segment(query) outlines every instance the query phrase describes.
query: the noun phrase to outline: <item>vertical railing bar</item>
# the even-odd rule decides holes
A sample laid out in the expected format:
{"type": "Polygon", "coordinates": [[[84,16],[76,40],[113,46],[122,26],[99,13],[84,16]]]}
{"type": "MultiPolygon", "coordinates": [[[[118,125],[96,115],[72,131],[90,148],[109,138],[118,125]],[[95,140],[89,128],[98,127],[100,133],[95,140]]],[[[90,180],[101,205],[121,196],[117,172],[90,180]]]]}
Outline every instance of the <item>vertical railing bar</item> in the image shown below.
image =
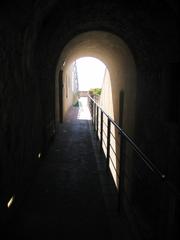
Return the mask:
{"type": "Polygon", "coordinates": [[[93,124],[94,130],[94,132],[96,127],[95,126],[95,121],[96,109],[96,105],[93,101],[93,124]]]}
{"type": "Polygon", "coordinates": [[[91,107],[92,111],[91,109],[92,113],[92,120],[93,118],[93,105],[94,103],[91,99],[91,107]]]}
{"type": "Polygon", "coordinates": [[[107,167],[106,165],[107,172],[109,169],[109,163],[110,149],[110,134],[111,122],[109,118],[108,119],[107,134],[107,167]]]}
{"type": "Polygon", "coordinates": [[[125,150],[126,142],[123,135],[121,133],[120,136],[120,152],[119,169],[119,176],[118,197],[118,210],[120,213],[121,209],[121,208],[123,204],[123,200],[122,198],[124,189],[124,185],[125,169],[125,150]]]}
{"type": "Polygon", "coordinates": [[[102,149],[103,135],[103,113],[101,110],[101,118],[100,122],[101,120],[100,125],[100,145],[102,151],[102,149]]]}
{"type": "Polygon", "coordinates": [[[99,107],[97,105],[96,111],[97,115],[96,113],[96,125],[97,137],[98,139],[98,135],[99,123],[99,107]]]}
{"type": "Polygon", "coordinates": [[[93,101],[89,98],[90,99],[89,104],[90,102],[90,107],[92,122],[93,120],[93,101]]]}

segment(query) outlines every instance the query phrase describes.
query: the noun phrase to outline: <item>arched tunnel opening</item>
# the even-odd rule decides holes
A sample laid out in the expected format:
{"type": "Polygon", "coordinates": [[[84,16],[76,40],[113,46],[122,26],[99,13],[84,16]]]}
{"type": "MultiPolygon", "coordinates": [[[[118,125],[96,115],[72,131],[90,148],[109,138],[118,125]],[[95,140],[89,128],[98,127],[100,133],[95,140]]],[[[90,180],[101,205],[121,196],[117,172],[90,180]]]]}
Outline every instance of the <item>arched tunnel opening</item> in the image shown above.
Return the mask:
{"type": "MultiPolygon", "coordinates": [[[[102,61],[106,66],[107,70],[105,74],[104,81],[102,87],[102,92],[99,101],[99,103],[103,110],[129,134],[133,137],[134,125],[135,125],[136,83],[136,69],[133,57],[126,43],[116,35],[108,32],[100,31],[91,31],[89,32],[82,33],[71,40],[65,47],[62,52],[57,66],[56,83],[55,82],[56,90],[56,119],[59,120],[59,110],[64,112],[60,114],[66,115],[73,102],[73,94],[71,84],[72,64],[77,58],[88,56],[95,57],[102,61]],[[60,101],[58,100],[63,96],[60,107],[59,105],[60,101]],[[60,73],[61,70],[61,79],[59,79],[60,73]],[[59,84],[60,80],[63,82],[59,84]],[[127,94],[124,98],[125,92],[127,94]],[[68,91],[68,97],[66,96],[68,91]],[[59,87],[60,84],[61,90],[59,87]]],[[[114,138],[110,137],[111,145],[111,151],[110,158],[111,156],[110,166],[116,186],[119,184],[119,173],[116,173],[119,166],[119,149],[116,144],[119,144],[119,132],[111,125],[111,134],[114,138]]],[[[105,155],[107,152],[107,139],[105,136],[103,148],[105,155]]],[[[107,125],[107,119],[103,122],[104,128],[104,135],[107,136],[107,128],[104,127],[107,125]]]]}
{"type": "Polygon", "coordinates": [[[100,98],[102,90],[102,86],[107,74],[108,74],[108,70],[104,63],[96,58],[87,56],[87,57],[78,58],[66,68],[64,75],[64,79],[63,83],[64,89],[61,89],[65,97],[63,106],[67,106],[62,108],[67,110],[63,112],[66,119],[67,117],[67,113],[72,111],[72,106],[79,107],[79,112],[76,108],[76,114],[78,119],[90,119],[90,113],[88,109],[88,95],[91,94],[96,100],[99,103],[100,98]]]}
{"type": "Polygon", "coordinates": [[[77,73],[79,86],[79,90],[82,91],[88,91],[93,88],[102,88],[103,81],[105,73],[106,67],[106,66],[103,62],[96,58],[92,57],[84,57],[76,60],[75,63],[77,67],[77,73]]]}
{"type": "MultiPolygon", "coordinates": [[[[60,57],[56,72],[56,92],[58,88],[59,74],[60,70],[65,72],[69,66],[74,60],[83,56],[90,56],[95,57],[102,61],[107,67],[110,76],[106,80],[111,90],[110,91],[103,89],[107,93],[102,93],[109,103],[113,101],[112,105],[113,107],[112,110],[108,109],[108,104],[102,103],[104,109],[114,120],[119,121],[119,96],[120,92],[125,86],[125,81],[127,86],[130,90],[132,99],[129,100],[128,107],[134,109],[136,108],[130,105],[135,103],[136,94],[135,83],[136,76],[135,69],[135,64],[132,55],[130,51],[124,42],[120,38],[115,35],[111,33],[100,31],[90,31],[92,32],[83,33],[77,36],[68,43],[65,47],[60,57]]],[[[56,107],[58,110],[59,98],[58,91],[56,95],[56,107]]],[[[57,121],[59,115],[58,111],[57,109],[56,117],[57,121]]],[[[131,110],[132,114],[132,118],[134,115],[131,110]]],[[[132,126],[133,119],[130,125],[132,126]]]]}
{"type": "MultiPolygon", "coordinates": [[[[63,74],[63,80],[62,78],[64,88],[61,89],[61,95],[63,94],[64,98],[62,99],[64,100],[62,105],[64,110],[64,117],[66,117],[68,111],[71,106],[78,106],[79,100],[81,103],[80,97],[87,97],[91,92],[95,94],[97,100],[98,100],[101,94],[103,83],[106,77],[106,74],[108,74],[108,70],[104,63],[98,59],[93,57],[86,56],[86,57],[77,58],[77,59],[67,66],[65,68],[65,64],[63,64],[64,73],[63,74]]],[[[83,102],[88,101],[85,98],[83,102]]],[[[59,99],[59,96],[56,98],[59,99]]],[[[59,114],[56,115],[59,116],[59,114]]]]}
{"type": "Polygon", "coordinates": [[[48,239],[70,238],[70,230],[74,231],[74,236],[81,237],[82,230],[91,239],[101,233],[109,238],[148,240],[161,239],[179,239],[180,204],[179,185],[179,113],[179,34],[178,21],[179,15],[176,1],[163,0],[133,1],[102,0],[90,1],[28,0],[24,2],[2,3],[0,10],[0,154],[0,224],[9,239],[13,237],[35,238],[35,234],[48,239]],[[107,67],[98,108],[93,101],[92,121],[79,120],[66,122],[65,118],[72,102],[67,96],[66,81],[72,65],[77,59],[88,56],[96,58],[103,62],[107,67]],[[110,224],[111,233],[109,236],[107,216],[114,215],[118,218],[110,224]],[[107,134],[112,134],[108,143],[114,150],[101,145],[107,134]],[[103,118],[104,137],[101,136],[101,122],[103,118]],[[111,193],[104,188],[109,180],[111,193]],[[119,206],[112,214],[107,210],[119,206]],[[99,151],[101,146],[104,153],[99,151]],[[117,167],[119,175],[115,172],[117,167]],[[116,144],[113,139],[118,139],[116,144]]]}

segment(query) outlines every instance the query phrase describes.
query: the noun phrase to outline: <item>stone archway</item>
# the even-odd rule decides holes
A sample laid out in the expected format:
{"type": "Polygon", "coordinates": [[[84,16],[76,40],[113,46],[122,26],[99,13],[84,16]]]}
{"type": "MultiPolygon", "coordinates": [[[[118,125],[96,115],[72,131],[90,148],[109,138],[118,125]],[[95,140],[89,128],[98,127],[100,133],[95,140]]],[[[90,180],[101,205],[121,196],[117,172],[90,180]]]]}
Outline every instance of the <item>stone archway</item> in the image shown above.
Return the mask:
{"type": "MultiPolygon", "coordinates": [[[[56,83],[55,85],[58,90],[58,83],[59,73],[60,69],[66,71],[67,67],[76,59],[81,57],[88,56],[94,57],[102,61],[106,65],[109,72],[110,82],[112,90],[113,112],[109,109],[107,107],[104,101],[102,99],[101,103],[107,113],[117,122],[119,122],[119,96],[122,91],[126,94],[124,102],[123,122],[122,125],[131,136],[133,133],[133,122],[135,122],[135,113],[136,87],[136,70],[134,61],[131,53],[128,47],[124,41],[117,36],[111,33],[102,31],[90,31],[78,35],[71,40],[64,48],[59,58],[56,70],[56,83]]],[[[58,105],[58,92],[56,89],[56,106],[58,105]]],[[[58,121],[58,114],[56,111],[56,121],[58,121]]],[[[107,101],[111,96],[110,95],[106,97],[107,101]]],[[[60,109],[57,106],[56,109],[60,109]]]]}
{"type": "MultiPolygon", "coordinates": [[[[106,73],[102,89],[102,93],[100,99],[100,104],[103,110],[116,122],[131,136],[134,135],[136,100],[136,69],[134,60],[130,50],[124,41],[120,38],[112,33],[101,31],[90,31],[78,35],[71,40],[64,48],[59,58],[58,64],[56,69],[56,109],[60,109],[63,108],[63,114],[64,116],[72,104],[71,99],[63,98],[63,105],[57,107],[59,103],[59,84],[59,72],[63,70],[63,82],[62,95],[65,95],[67,78],[70,72],[72,63],[77,59],[81,57],[89,56],[97,58],[105,64],[108,70],[106,73]]],[[[112,125],[111,131],[116,140],[112,142],[115,154],[111,151],[112,164],[109,165],[116,185],[119,186],[119,178],[116,172],[119,167],[119,146],[118,148],[119,134],[112,125]],[[117,170],[114,171],[114,165],[117,170]]],[[[59,112],[56,112],[56,121],[58,121],[59,112]]],[[[105,148],[103,148],[105,153],[105,148]]]]}

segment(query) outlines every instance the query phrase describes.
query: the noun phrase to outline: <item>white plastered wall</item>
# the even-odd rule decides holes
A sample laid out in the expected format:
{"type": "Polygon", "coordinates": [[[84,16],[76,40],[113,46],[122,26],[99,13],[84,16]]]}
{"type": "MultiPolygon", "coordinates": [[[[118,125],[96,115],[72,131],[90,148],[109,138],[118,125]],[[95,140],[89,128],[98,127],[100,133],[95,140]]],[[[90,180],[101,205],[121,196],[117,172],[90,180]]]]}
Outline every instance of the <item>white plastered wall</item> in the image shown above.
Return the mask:
{"type": "MultiPolygon", "coordinates": [[[[73,99],[69,98],[66,102],[66,90],[65,85],[66,81],[66,77],[70,71],[71,65],[76,59],[83,57],[94,57],[98,59],[103,62],[106,66],[108,71],[106,73],[104,80],[100,103],[103,109],[118,123],[120,118],[119,113],[121,110],[123,115],[122,119],[121,126],[132,138],[134,133],[135,115],[136,93],[136,69],[133,57],[127,45],[122,39],[115,35],[108,32],[100,31],[89,31],[81,34],[75,37],[66,45],[61,54],[57,65],[56,76],[56,85],[58,88],[58,82],[59,70],[62,69],[63,71],[63,94],[64,98],[63,109],[63,115],[65,116],[69,108],[72,104],[73,99]],[[123,93],[123,99],[119,105],[120,92],[123,93]]],[[[58,105],[58,92],[56,88],[56,105],[58,105]]],[[[117,158],[112,156],[115,166],[117,166],[117,158]]],[[[116,136],[117,134],[112,127],[112,131],[116,136]]],[[[58,115],[60,114],[56,113],[56,120],[58,121],[58,115]]],[[[59,109],[59,106],[56,106],[56,109],[59,109]]],[[[116,181],[116,177],[114,177],[115,183],[116,181]]],[[[114,142],[115,148],[116,150],[116,145],[114,142]]],[[[117,152],[118,155],[118,149],[117,152]]],[[[113,168],[112,171],[113,174],[113,168]]]]}

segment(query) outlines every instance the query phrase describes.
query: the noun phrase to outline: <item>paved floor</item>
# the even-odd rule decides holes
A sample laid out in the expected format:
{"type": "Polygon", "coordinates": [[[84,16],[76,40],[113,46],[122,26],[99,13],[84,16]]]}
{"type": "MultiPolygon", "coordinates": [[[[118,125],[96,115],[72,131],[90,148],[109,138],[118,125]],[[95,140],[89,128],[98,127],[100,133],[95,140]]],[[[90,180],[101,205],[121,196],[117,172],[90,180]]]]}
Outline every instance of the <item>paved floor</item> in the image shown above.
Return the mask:
{"type": "Polygon", "coordinates": [[[64,123],[58,126],[56,137],[46,157],[42,161],[37,177],[32,185],[26,201],[20,210],[8,234],[17,239],[24,239],[28,240],[45,239],[53,240],[60,239],[84,239],[116,239],[129,240],[133,239],[130,235],[129,227],[124,216],[119,216],[117,212],[117,193],[111,176],[106,173],[105,166],[105,160],[99,151],[97,142],[89,120],[89,114],[87,108],[83,108],[84,101],[82,101],[79,107],[72,107],[67,116],[64,123]]]}

